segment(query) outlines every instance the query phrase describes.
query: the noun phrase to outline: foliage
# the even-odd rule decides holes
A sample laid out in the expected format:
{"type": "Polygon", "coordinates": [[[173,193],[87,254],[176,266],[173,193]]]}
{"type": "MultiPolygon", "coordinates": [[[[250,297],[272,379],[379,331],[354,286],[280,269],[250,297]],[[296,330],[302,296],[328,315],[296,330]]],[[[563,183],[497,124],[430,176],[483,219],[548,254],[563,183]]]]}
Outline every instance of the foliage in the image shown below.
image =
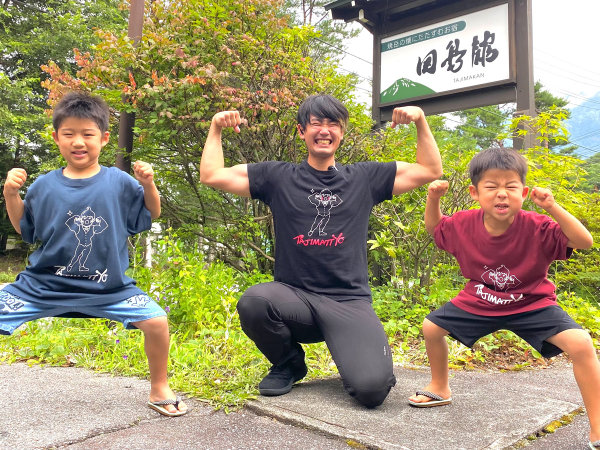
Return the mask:
{"type": "MultiPolygon", "coordinates": [[[[227,1],[195,0],[191,1],[153,2],[147,9],[143,36],[137,47],[124,35],[97,31],[102,42],[90,53],[75,52],[79,70],[74,78],[52,63],[43,68],[52,77],[46,84],[53,102],[66,89],[76,87],[93,90],[107,98],[115,108],[120,108],[122,95],[126,100],[126,109],[136,114],[137,145],[133,157],[147,160],[154,165],[163,202],[163,216],[169,226],[187,231],[208,248],[209,259],[218,258],[241,270],[270,270],[273,262],[273,225],[269,211],[263,204],[210,189],[199,184],[199,160],[212,115],[221,109],[239,109],[249,122],[240,135],[226,132],[223,138],[227,165],[268,160],[301,161],[304,152],[296,135],[295,109],[308,94],[325,91],[344,99],[350,98],[351,77],[337,75],[332,64],[306,56],[316,33],[311,27],[289,27],[288,20],[278,14],[283,2],[276,0],[227,1]]],[[[357,125],[371,127],[361,116],[350,127],[344,150],[347,154],[357,153],[359,141],[354,130],[357,125]]]]}
{"type": "Polygon", "coordinates": [[[587,159],[586,159],[583,167],[587,173],[586,180],[583,184],[583,188],[588,192],[592,193],[593,192],[597,193],[600,192],[600,151],[587,159]]]}
{"type": "MultiPolygon", "coordinates": [[[[452,259],[433,245],[433,238],[425,231],[423,219],[427,192],[425,186],[402,195],[398,196],[374,209],[371,223],[370,256],[378,265],[383,266],[378,281],[384,284],[389,281],[394,285],[414,288],[414,294],[410,297],[414,299],[420,296],[419,290],[430,285],[432,272],[439,263],[451,263],[452,259]]],[[[470,148],[471,140],[456,137],[442,128],[443,124],[441,117],[430,117],[429,121],[438,142],[443,161],[452,161],[452,164],[446,164],[444,178],[450,181],[450,191],[442,200],[443,213],[451,214],[455,211],[472,207],[472,201],[467,190],[466,165],[474,153],[470,148]]],[[[381,144],[382,150],[380,154],[371,157],[414,162],[416,150],[416,136],[414,128],[407,128],[401,131],[385,133],[381,144]]]]}

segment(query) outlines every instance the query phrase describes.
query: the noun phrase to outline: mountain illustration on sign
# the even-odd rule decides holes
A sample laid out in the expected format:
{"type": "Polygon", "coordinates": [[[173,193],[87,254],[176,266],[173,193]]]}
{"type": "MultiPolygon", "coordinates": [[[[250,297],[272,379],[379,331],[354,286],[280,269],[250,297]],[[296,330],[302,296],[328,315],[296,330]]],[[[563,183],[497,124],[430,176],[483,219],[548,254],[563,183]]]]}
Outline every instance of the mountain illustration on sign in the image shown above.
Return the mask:
{"type": "Polygon", "coordinates": [[[400,78],[394,82],[391,86],[386,89],[381,93],[380,100],[381,104],[412,98],[436,93],[432,89],[422,84],[418,83],[406,78],[400,78]]]}

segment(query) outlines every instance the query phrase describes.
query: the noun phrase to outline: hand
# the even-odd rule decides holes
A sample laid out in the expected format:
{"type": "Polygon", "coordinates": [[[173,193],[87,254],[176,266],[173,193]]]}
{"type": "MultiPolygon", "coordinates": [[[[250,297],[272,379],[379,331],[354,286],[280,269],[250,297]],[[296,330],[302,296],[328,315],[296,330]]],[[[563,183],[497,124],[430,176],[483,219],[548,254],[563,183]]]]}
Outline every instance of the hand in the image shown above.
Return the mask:
{"type": "Polygon", "coordinates": [[[241,118],[239,112],[234,110],[235,111],[223,111],[218,113],[213,116],[212,122],[220,128],[224,128],[229,127],[233,128],[235,132],[240,133],[240,125],[247,124],[247,120],[241,118]]]}
{"type": "Polygon", "coordinates": [[[406,106],[404,107],[400,107],[394,108],[392,115],[392,122],[391,127],[395,128],[397,124],[408,124],[412,122],[415,122],[424,117],[424,112],[420,107],[412,106],[406,106]]]}
{"type": "Polygon", "coordinates": [[[549,189],[545,188],[536,187],[531,190],[530,199],[538,206],[542,208],[547,211],[553,207],[555,203],[555,200],[552,193],[549,189]]]}
{"type": "Polygon", "coordinates": [[[429,184],[428,191],[428,196],[433,199],[438,199],[445,195],[448,190],[449,184],[447,180],[436,180],[429,184]]]}
{"type": "Polygon", "coordinates": [[[7,177],[4,186],[4,195],[18,195],[20,189],[24,184],[27,178],[27,174],[25,170],[21,168],[13,168],[7,173],[7,177]]]}
{"type": "Polygon", "coordinates": [[[135,178],[143,185],[147,185],[153,182],[154,172],[152,166],[148,163],[139,160],[134,163],[133,169],[135,178]]]}

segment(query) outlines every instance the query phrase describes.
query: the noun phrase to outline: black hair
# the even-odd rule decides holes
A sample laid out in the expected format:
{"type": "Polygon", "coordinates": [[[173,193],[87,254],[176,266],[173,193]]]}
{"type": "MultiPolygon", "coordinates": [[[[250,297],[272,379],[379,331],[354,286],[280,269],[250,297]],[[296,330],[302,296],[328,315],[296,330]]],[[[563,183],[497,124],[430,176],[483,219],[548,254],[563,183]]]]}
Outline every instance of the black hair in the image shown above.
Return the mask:
{"type": "Polygon", "coordinates": [[[102,133],[108,131],[109,125],[109,108],[107,104],[101,97],[89,94],[82,91],[71,91],[64,95],[55,107],[53,111],[53,127],[56,132],[64,120],[71,117],[83,119],[89,119],[95,122],[102,133]]]}
{"type": "Polygon", "coordinates": [[[491,169],[512,170],[518,173],[522,183],[525,184],[526,177],[528,169],[528,164],[526,159],[517,151],[511,148],[498,148],[494,147],[482,151],[475,155],[469,164],[469,173],[472,185],[477,186],[484,172],[491,169]]]}
{"type": "Polygon", "coordinates": [[[313,116],[319,119],[327,119],[339,123],[344,131],[348,123],[349,113],[345,106],[337,99],[330,95],[323,94],[309,96],[299,107],[297,115],[297,122],[304,129],[310,121],[310,117],[313,116]]]}

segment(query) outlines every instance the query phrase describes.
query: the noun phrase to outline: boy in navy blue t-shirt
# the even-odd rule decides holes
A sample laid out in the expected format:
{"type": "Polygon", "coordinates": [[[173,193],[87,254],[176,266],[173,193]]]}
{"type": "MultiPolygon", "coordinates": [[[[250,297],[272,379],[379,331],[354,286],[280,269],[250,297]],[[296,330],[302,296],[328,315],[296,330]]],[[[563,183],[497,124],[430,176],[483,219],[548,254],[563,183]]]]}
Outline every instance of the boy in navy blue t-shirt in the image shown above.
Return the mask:
{"type": "Polygon", "coordinates": [[[98,159],[102,148],[108,143],[109,110],[102,98],[79,92],[69,92],[57,105],[53,113],[53,137],[67,165],[41,176],[30,186],[23,202],[19,193],[28,176],[23,168],[13,168],[8,172],[3,192],[10,221],[23,240],[30,243],[40,242],[39,248],[30,256],[27,268],[17,276],[17,280],[0,291],[0,334],[11,334],[23,323],[43,317],[66,316],[102,317],[122,322],[126,327],[141,329],[145,336],[145,348],[149,365],[151,384],[148,406],[164,415],[177,416],[187,413],[187,407],[170,389],[167,379],[169,333],[166,315],[161,307],[135,285],[135,281],[124,274],[129,265],[127,243],[129,236],[150,229],[152,220],[160,215],[160,197],[153,180],[154,172],[149,164],[139,161],[134,164],[135,179],[119,169],[100,166],[98,159]]]}

